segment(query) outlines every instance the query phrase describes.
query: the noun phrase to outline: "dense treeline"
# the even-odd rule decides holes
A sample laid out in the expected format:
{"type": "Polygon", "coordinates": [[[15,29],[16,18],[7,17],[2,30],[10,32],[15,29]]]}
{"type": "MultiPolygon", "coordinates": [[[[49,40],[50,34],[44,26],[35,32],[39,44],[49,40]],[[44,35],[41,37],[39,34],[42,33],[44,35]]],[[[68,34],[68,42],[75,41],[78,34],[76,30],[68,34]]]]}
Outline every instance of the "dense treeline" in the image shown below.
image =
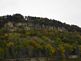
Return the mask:
{"type": "Polygon", "coordinates": [[[49,57],[53,56],[54,57],[58,55],[61,55],[61,57],[66,57],[70,55],[71,54],[77,54],[79,57],[81,54],[81,28],[75,25],[70,25],[63,23],[62,22],[46,18],[42,18],[38,17],[27,16],[25,17],[20,14],[16,14],[12,15],[2,16],[0,18],[0,59],[11,58],[17,58],[34,57],[49,57]]]}
{"type": "Polygon", "coordinates": [[[76,25],[71,25],[64,23],[61,22],[53,19],[43,18],[39,17],[25,16],[25,17],[20,14],[16,14],[12,15],[2,16],[0,18],[0,24],[1,26],[0,27],[3,27],[5,23],[12,22],[13,22],[13,26],[14,25],[21,22],[23,23],[27,23],[25,24],[30,25],[34,27],[43,28],[51,28],[52,29],[57,28],[63,31],[76,32],[81,32],[81,28],[76,25]]]}

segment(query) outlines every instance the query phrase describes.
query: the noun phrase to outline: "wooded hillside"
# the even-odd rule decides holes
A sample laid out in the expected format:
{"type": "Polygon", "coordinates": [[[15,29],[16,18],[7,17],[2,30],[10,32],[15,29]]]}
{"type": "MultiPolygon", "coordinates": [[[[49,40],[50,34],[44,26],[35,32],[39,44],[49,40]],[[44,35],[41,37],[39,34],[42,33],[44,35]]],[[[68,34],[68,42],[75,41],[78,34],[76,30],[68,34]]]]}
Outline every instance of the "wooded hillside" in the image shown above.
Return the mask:
{"type": "Polygon", "coordinates": [[[11,58],[17,58],[34,57],[54,57],[58,55],[61,55],[61,57],[65,57],[66,55],[66,57],[72,54],[75,54],[79,56],[81,55],[81,28],[75,25],[71,25],[52,19],[37,17],[27,16],[23,16],[20,14],[16,14],[12,15],[0,16],[0,59],[11,58]]]}

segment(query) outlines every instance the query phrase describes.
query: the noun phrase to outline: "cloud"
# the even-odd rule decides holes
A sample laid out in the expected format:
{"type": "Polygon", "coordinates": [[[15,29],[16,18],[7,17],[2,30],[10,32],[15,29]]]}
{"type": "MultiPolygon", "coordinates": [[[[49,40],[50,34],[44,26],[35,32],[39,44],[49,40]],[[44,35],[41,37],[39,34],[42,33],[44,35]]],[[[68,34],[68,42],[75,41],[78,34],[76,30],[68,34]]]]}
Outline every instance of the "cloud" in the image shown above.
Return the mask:
{"type": "Polygon", "coordinates": [[[0,0],[0,15],[3,15],[16,13],[20,13],[24,15],[38,16],[42,17],[46,17],[55,19],[60,20],[64,22],[66,22],[72,24],[79,24],[77,25],[81,26],[80,22],[81,18],[80,15],[81,17],[81,0],[0,0]]]}

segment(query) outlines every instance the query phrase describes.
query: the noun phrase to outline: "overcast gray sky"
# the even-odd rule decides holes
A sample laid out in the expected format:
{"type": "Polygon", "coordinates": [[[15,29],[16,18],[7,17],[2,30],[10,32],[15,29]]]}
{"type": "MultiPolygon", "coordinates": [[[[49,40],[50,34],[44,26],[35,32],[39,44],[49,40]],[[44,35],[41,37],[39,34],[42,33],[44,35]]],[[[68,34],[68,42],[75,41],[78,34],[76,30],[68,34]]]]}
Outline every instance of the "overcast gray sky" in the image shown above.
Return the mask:
{"type": "Polygon", "coordinates": [[[69,24],[73,24],[77,25],[81,27],[81,0],[0,0],[0,15],[4,15],[11,14],[20,13],[20,14],[28,16],[28,15],[32,16],[45,17],[58,20],[62,22],[69,23],[69,24]]]}

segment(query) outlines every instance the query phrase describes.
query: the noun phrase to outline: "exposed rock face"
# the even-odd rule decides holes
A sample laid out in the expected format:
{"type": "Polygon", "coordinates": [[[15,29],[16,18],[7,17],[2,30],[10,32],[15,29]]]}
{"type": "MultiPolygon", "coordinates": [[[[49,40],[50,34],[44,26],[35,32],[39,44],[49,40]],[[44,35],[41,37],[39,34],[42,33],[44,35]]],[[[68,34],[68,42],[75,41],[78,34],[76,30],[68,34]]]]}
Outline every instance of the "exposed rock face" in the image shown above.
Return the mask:
{"type": "MultiPolygon", "coordinates": [[[[38,30],[45,29],[51,30],[56,29],[62,32],[62,31],[66,31],[77,32],[81,32],[81,28],[75,25],[69,25],[61,22],[53,19],[43,18],[38,17],[26,16],[25,17],[20,14],[16,14],[12,15],[13,16],[9,15],[0,17],[0,27],[3,27],[4,25],[11,28],[10,29],[12,28],[13,29],[15,29],[17,27],[21,28],[19,27],[21,27],[25,29],[25,30],[36,29],[38,30]]],[[[11,30],[14,31],[16,30],[11,30]]]]}

